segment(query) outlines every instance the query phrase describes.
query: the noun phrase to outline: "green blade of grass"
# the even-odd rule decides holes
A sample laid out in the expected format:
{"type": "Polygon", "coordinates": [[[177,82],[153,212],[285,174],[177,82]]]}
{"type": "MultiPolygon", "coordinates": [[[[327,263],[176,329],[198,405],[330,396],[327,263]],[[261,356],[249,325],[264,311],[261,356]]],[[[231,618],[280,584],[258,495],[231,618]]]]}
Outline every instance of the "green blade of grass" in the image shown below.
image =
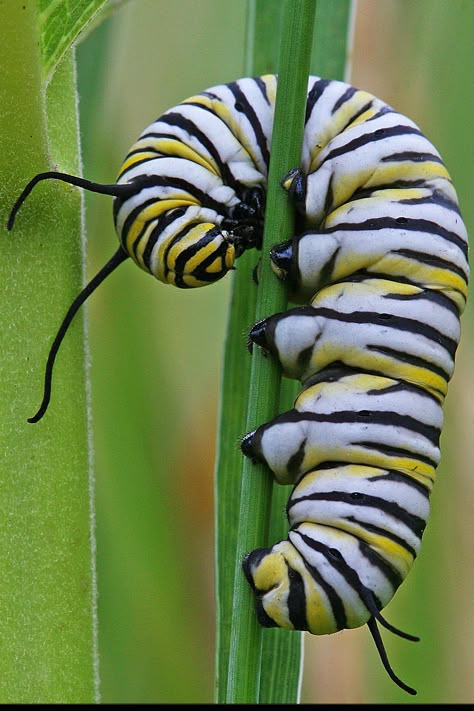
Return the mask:
{"type": "MultiPolygon", "coordinates": [[[[215,475],[215,526],[216,534],[215,557],[216,579],[216,703],[225,703],[227,694],[227,681],[233,608],[236,545],[240,504],[241,472],[241,458],[238,452],[238,441],[245,430],[250,383],[251,359],[246,347],[246,334],[256,319],[257,288],[252,274],[260,257],[254,253],[246,253],[239,260],[237,271],[233,272],[221,388],[219,426],[215,475]]],[[[270,0],[249,0],[247,16],[245,75],[252,76],[276,72],[280,42],[281,4],[270,0]]]]}
{"type": "MultiPolygon", "coordinates": [[[[295,698],[299,698],[302,681],[303,633],[284,630],[266,630],[263,637],[262,660],[262,689],[259,703],[291,703],[295,698]]],[[[347,63],[347,52],[351,7],[351,0],[340,0],[336,3],[331,0],[317,0],[313,46],[309,73],[325,77],[343,80],[347,63]]],[[[288,532],[288,523],[285,513],[287,500],[291,492],[291,487],[285,487],[274,484],[272,493],[272,497],[269,539],[270,543],[285,539],[288,532]]],[[[279,412],[290,409],[295,398],[301,388],[300,383],[285,378],[281,384],[279,412]]]]}
{"type": "MultiPolygon", "coordinates": [[[[293,208],[280,186],[281,177],[291,168],[299,163],[300,157],[315,2],[310,1],[297,3],[285,2],[282,23],[282,46],[280,52],[278,94],[276,104],[267,200],[267,218],[264,232],[263,255],[267,254],[271,245],[290,236],[293,229],[293,208]]],[[[268,530],[272,484],[271,475],[260,467],[254,467],[248,460],[243,465],[241,496],[241,505],[236,553],[237,557],[234,584],[234,605],[227,693],[227,702],[255,703],[259,701],[261,690],[260,685],[262,642],[262,629],[258,626],[254,612],[253,596],[241,570],[241,561],[248,551],[266,542],[268,530]]],[[[252,360],[247,429],[251,429],[259,423],[269,419],[278,412],[280,373],[275,363],[255,351],[252,360]]],[[[286,291],[274,278],[268,258],[262,260],[256,310],[256,318],[282,310],[286,304],[286,291]]]]}
{"type": "MultiPolygon", "coordinates": [[[[226,698],[226,683],[225,674],[228,662],[228,644],[233,614],[232,598],[233,584],[233,570],[225,563],[235,551],[240,495],[237,467],[236,442],[245,430],[244,419],[245,402],[248,396],[249,360],[242,357],[244,350],[242,333],[258,318],[255,312],[256,290],[250,287],[252,258],[247,254],[245,265],[241,259],[234,278],[232,307],[230,313],[222,392],[222,417],[226,417],[221,425],[216,474],[217,598],[218,602],[217,691],[217,700],[223,702],[226,698]],[[231,373],[238,373],[238,388],[232,386],[234,379],[231,373]],[[238,369],[233,371],[233,362],[238,369]]],[[[260,703],[293,702],[299,695],[302,643],[301,634],[282,630],[266,630],[263,637],[260,703]]],[[[334,3],[327,0],[319,0],[316,13],[316,32],[310,73],[343,78],[347,52],[347,38],[351,5],[350,0],[334,3]]],[[[249,19],[247,55],[247,74],[254,75],[276,71],[281,30],[281,5],[269,0],[256,0],[249,4],[249,19]]],[[[273,486],[270,541],[283,539],[288,531],[284,513],[289,487],[273,486]]],[[[296,383],[285,381],[285,393],[280,410],[288,407],[296,391],[296,383]]]]}

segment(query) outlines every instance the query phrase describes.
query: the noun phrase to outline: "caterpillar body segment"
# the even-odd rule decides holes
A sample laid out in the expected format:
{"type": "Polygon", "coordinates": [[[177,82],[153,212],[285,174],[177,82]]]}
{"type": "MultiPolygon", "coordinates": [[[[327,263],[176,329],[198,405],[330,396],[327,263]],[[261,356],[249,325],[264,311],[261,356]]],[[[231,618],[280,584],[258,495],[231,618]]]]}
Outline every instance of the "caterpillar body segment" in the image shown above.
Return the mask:
{"type": "Polygon", "coordinates": [[[415,285],[378,278],[338,282],[320,290],[312,300],[310,305],[272,316],[256,324],[250,332],[250,339],[274,355],[278,360],[286,376],[304,381],[334,363],[403,380],[417,385],[442,400],[447,392],[447,382],[453,373],[455,353],[460,334],[458,313],[452,303],[441,292],[424,290],[415,285]]]}
{"type": "Polygon", "coordinates": [[[358,373],[339,377],[311,385],[298,396],[293,409],[283,414],[244,437],[241,445],[245,454],[268,465],[280,484],[295,484],[306,472],[327,461],[333,461],[383,467],[415,472],[415,476],[433,482],[435,469],[440,460],[439,439],[443,418],[440,402],[419,389],[389,378],[358,373]]]}
{"type": "MultiPolygon", "coordinates": [[[[307,302],[325,284],[349,278],[354,274],[383,275],[394,280],[407,281],[428,289],[440,291],[453,301],[461,314],[465,305],[469,272],[467,257],[467,233],[459,211],[455,191],[440,157],[427,168],[425,158],[434,150],[430,143],[419,134],[426,151],[420,155],[404,149],[394,153],[389,150],[380,157],[383,144],[378,143],[372,172],[367,182],[362,181],[365,176],[356,171],[360,181],[349,180],[346,175],[338,177],[345,185],[349,182],[355,190],[346,203],[335,202],[333,195],[338,181],[337,172],[320,182],[316,172],[313,182],[301,177],[301,170],[294,171],[283,184],[291,194],[296,183],[297,204],[303,211],[307,205],[310,216],[306,224],[317,222],[317,230],[309,230],[272,250],[271,258],[274,270],[279,277],[288,280],[294,302],[307,302]],[[313,194],[324,195],[329,207],[325,213],[312,212],[311,201],[313,194]],[[375,161],[391,158],[391,178],[377,169],[375,161]],[[409,162],[411,178],[407,180],[405,164],[409,162]],[[400,167],[401,175],[397,174],[396,167],[400,167]],[[323,191],[330,189],[330,196],[323,191]]],[[[394,122],[399,114],[389,114],[394,122]]],[[[400,132],[399,141],[406,139],[400,132]]]]}

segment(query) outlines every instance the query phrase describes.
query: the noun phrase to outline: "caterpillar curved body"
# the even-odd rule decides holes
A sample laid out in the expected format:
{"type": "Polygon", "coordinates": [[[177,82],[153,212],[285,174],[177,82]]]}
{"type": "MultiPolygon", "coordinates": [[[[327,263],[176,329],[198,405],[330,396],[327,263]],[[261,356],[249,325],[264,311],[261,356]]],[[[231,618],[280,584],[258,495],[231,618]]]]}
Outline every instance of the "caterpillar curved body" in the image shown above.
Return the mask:
{"type": "MultiPolygon", "coordinates": [[[[388,674],[405,691],[415,692],[392,673],[375,620],[404,637],[416,639],[393,628],[380,614],[407,575],[418,552],[429,512],[429,498],[440,456],[439,439],[443,418],[442,409],[460,335],[459,318],[465,304],[468,280],[467,237],[450,177],[437,151],[414,123],[380,100],[343,82],[310,77],[301,163],[281,181],[294,200],[304,226],[302,233],[271,251],[270,257],[275,274],[286,281],[296,308],[269,317],[252,328],[249,339],[278,360],[285,375],[300,380],[304,386],[292,409],[242,437],[243,454],[267,464],[279,482],[295,484],[287,509],[290,528],[287,540],[249,553],[242,566],[256,597],[257,613],[261,624],[324,634],[368,624],[388,674]]],[[[11,230],[18,209],[37,181],[53,177],[94,191],[114,195],[114,219],[121,247],[72,304],[58,332],[48,359],[43,403],[31,422],[42,418],[49,403],[53,365],[63,336],[80,305],[115,267],[128,257],[161,281],[184,288],[203,286],[221,278],[247,248],[260,247],[277,78],[270,75],[214,87],[175,106],[145,129],[124,160],[116,185],[101,185],[57,172],[42,173],[30,182],[14,205],[8,225],[11,230]]]]}

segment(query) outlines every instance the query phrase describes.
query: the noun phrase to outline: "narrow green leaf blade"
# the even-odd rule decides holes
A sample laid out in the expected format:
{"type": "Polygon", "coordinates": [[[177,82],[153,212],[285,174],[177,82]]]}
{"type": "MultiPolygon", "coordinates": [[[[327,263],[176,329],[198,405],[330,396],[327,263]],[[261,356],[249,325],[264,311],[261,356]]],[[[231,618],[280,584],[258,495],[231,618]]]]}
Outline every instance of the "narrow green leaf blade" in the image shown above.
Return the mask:
{"type": "MultiPolygon", "coordinates": [[[[284,630],[266,630],[263,637],[262,672],[260,703],[290,703],[299,698],[302,684],[304,640],[303,633],[284,630]]],[[[315,29],[313,39],[313,48],[310,65],[310,73],[330,78],[343,79],[347,63],[348,45],[348,35],[350,24],[351,0],[341,0],[336,3],[330,0],[318,0],[316,7],[315,29]]],[[[288,524],[285,514],[286,504],[292,488],[274,485],[273,489],[270,530],[269,538],[270,544],[276,541],[285,539],[288,532],[288,524]]],[[[292,403],[301,387],[298,382],[284,379],[281,385],[279,412],[292,408],[292,403]]]]}
{"type": "MultiPolygon", "coordinates": [[[[233,611],[234,567],[240,505],[241,473],[241,456],[237,449],[239,439],[245,431],[250,382],[251,357],[246,348],[245,337],[255,320],[257,287],[253,274],[260,255],[248,253],[240,257],[237,269],[233,274],[221,386],[219,425],[215,474],[215,530],[216,534],[215,553],[216,587],[216,703],[225,703],[227,692],[227,681],[233,611]]],[[[281,5],[271,0],[250,0],[248,4],[246,39],[246,58],[245,75],[250,76],[276,72],[280,33],[275,31],[275,27],[279,28],[281,20],[281,5]]]]}
{"type": "Polygon", "coordinates": [[[352,27],[352,15],[354,8],[352,0],[318,0],[313,45],[311,72],[324,78],[344,80],[348,64],[351,41],[350,34],[352,27]]]}
{"type": "MultiPolygon", "coordinates": [[[[263,255],[267,254],[271,245],[290,236],[293,229],[293,209],[280,186],[281,177],[300,160],[311,39],[314,16],[314,1],[297,3],[285,2],[282,26],[282,49],[280,54],[278,95],[276,103],[263,249],[263,255]]],[[[260,701],[261,687],[262,630],[255,618],[253,595],[241,571],[241,561],[247,552],[266,542],[269,522],[272,482],[270,474],[261,467],[253,466],[248,460],[244,462],[241,495],[241,508],[238,532],[233,621],[227,695],[228,703],[255,703],[260,701]]],[[[280,374],[276,364],[259,353],[253,352],[247,430],[272,418],[278,411],[280,374]]],[[[286,302],[285,290],[274,278],[268,259],[262,260],[256,311],[256,318],[284,309],[286,302]]]]}

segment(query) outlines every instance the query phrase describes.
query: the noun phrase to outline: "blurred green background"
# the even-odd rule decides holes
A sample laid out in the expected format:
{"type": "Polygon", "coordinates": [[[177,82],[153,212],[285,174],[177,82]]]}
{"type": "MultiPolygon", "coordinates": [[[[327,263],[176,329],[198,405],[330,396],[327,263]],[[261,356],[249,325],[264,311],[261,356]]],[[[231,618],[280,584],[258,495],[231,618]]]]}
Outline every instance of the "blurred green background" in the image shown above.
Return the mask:
{"type": "MultiPolygon", "coordinates": [[[[90,342],[97,507],[96,514],[99,597],[99,640],[103,703],[197,703],[213,701],[214,633],[213,472],[221,356],[225,332],[229,280],[207,289],[184,293],[164,287],[126,262],[89,303],[90,342]]],[[[414,701],[395,687],[384,673],[366,628],[318,638],[307,636],[302,701],[309,703],[382,703],[386,702],[465,703],[474,701],[472,596],[474,571],[471,548],[473,496],[472,306],[463,317],[463,338],[446,406],[446,423],[442,440],[443,456],[433,500],[433,511],[417,564],[386,613],[391,622],[423,637],[417,646],[385,634],[387,650],[397,674],[419,690],[414,701]]],[[[128,0],[85,39],[77,50],[84,176],[100,182],[112,182],[129,147],[146,125],[176,102],[208,87],[243,75],[246,2],[225,0],[128,0]]],[[[440,151],[452,175],[470,233],[474,225],[472,199],[473,47],[474,7],[472,0],[357,0],[350,81],[378,95],[415,120],[440,151]]],[[[92,275],[116,249],[109,198],[87,196],[88,273],[92,275]]]]}

